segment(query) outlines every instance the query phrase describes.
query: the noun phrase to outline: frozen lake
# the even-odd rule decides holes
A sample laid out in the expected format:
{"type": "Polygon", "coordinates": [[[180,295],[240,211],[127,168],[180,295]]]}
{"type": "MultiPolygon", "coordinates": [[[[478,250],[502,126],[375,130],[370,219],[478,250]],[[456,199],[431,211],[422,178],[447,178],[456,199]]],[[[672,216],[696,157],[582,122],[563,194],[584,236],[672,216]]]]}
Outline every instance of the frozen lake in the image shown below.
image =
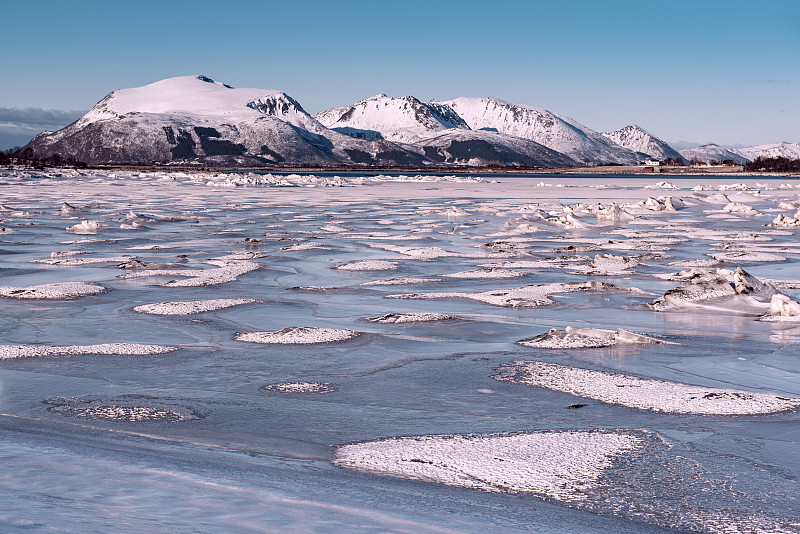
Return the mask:
{"type": "Polygon", "coordinates": [[[800,179],[691,176],[658,183],[659,176],[519,175],[464,176],[268,175],[144,172],[41,173],[2,170],[0,180],[0,532],[617,532],[800,533],[800,364],[800,179]]]}

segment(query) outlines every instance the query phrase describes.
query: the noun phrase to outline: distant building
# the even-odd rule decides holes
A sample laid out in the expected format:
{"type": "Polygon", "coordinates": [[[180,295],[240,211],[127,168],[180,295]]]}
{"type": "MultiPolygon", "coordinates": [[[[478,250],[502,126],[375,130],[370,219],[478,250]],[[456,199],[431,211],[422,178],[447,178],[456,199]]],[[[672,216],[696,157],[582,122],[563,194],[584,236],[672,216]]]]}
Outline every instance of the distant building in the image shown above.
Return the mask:
{"type": "Polygon", "coordinates": [[[650,158],[650,159],[645,160],[643,164],[647,166],[660,166],[661,162],[658,160],[654,158],[650,158]]]}

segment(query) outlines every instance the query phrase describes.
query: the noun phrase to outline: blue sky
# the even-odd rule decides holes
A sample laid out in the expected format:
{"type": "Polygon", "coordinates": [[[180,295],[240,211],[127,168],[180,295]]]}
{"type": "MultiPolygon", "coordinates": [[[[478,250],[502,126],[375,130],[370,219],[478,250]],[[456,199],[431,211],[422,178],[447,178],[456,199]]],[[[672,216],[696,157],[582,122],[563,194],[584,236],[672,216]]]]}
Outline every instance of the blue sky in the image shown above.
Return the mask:
{"type": "MultiPolygon", "coordinates": [[[[231,0],[224,2],[147,1],[127,2],[50,2],[34,0],[3,5],[4,26],[0,39],[5,54],[0,96],[0,145],[12,126],[34,130],[60,124],[24,123],[24,109],[87,110],[112,90],[143,85],[168,77],[201,73],[234,86],[285,90],[311,112],[348,104],[378,93],[441,100],[462,96],[494,96],[508,101],[542,107],[570,117],[598,131],[611,131],[636,122],[662,139],[749,145],[782,141],[800,142],[800,0],[590,1],[407,1],[403,2],[327,1],[262,2],[231,0]]],[[[74,115],[64,113],[64,125],[74,115]]],[[[42,112],[30,111],[40,121],[42,112]]]]}

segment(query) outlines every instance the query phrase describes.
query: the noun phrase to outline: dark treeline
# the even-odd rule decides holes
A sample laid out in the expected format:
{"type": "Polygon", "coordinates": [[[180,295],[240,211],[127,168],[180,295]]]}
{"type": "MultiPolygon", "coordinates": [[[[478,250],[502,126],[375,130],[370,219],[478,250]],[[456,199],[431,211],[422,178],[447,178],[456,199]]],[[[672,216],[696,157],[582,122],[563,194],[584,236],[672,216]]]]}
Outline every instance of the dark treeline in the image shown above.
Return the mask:
{"type": "Polygon", "coordinates": [[[767,158],[760,156],[753,161],[745,164],[744,170],[749,171],[785,172],[800,172],[800,159],[791,159],[780,156],[772,158],[767,158]]]}
{"type": "Polygon", "coordinates": [[[29,148],[14,147],[6,150],[0,150],[0,165],[17,165],[28,166],[36,168],[53,167],[87,167],[86,163],[77,160],[70,156],[62,156],[58,154],[53,154],[49,156],[38,156],[29,148]]]}

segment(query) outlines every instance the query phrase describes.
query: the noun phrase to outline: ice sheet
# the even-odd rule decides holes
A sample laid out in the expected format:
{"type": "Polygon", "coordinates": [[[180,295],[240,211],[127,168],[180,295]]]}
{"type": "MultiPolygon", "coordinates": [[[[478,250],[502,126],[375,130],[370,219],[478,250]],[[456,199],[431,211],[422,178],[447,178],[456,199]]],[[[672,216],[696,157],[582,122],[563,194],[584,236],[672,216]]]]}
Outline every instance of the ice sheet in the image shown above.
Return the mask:
{"type": "Polygon", "coordinates": [[[253,173],[0,169],[3,192],[0,240],[0,342],[7,357],[0,358],[0,531],[338,532],[375,531],[642,533],[691,532],[792,532],[799,516],[796,482],[800,476],[798,420],[800,325],[797,321],[799,240],[794,225],[772,223],[778,214],[796,216],[797,178],[683,176],[653,188],[654,177],[508,174],[481,177],[339,173],[253,173]],[[560,366],[549,380],[578,373],[575,393],[492,379],[496,369],[521,360],[560,366]],[[390,477],[336,466],[336,451],[348,447],[366,454],[382,442],[409,453],[390,477]],[[688,384],[703,394],[708,414],[633,408],[589,396],[629,380],[637,408],[660,402],[696,407],[679,395],[688,384]],[[519,449],[484,456],[515,436],[556,455],[548,465],[519,449]],[[581,455],[583,446],[612,437],[640,440],[625,451],[581,455]],[[391,271],[358,271],[333,268],[360,262],[391,262],[391,271]],[[681,304],[659,312],[648,306],[667,292],[681,304]],[[555,328],[549,347],[518,343],[555,328]],[[422,482],[404,473],[417,468],[439,483],[422,482]],[[93,229],[98,234],[77,237],[67,226],[93,229]],[[570,472],[564,457],[585,470],[570,472]],[[179,313],[170,317],[136,310],[179,313]]]}

